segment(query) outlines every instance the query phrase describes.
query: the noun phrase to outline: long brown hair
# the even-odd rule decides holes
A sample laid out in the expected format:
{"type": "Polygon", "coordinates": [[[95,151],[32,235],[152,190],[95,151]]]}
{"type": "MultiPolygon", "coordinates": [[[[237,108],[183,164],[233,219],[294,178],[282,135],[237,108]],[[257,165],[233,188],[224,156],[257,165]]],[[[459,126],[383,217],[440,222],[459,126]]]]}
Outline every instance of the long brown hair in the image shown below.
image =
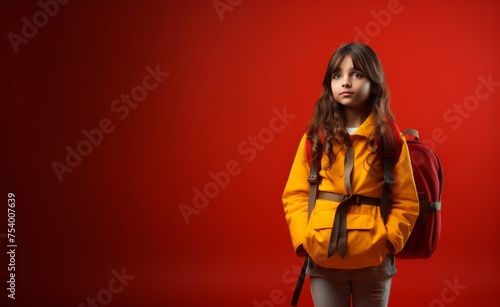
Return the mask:
{"type": "Polygon", "coordinates": [[[375,142],[376,137],[383,135],[384,131],[384,123],[395,120],[390,110],[389,103],[390,97],[381,63],[377,55],[369,46],[362,43],[349,43],[342,46],[334,52],[328,64],[323,83],[323,91],[316,103],[314,107],[313,116],[308,128],[308,139],[311,143],[312,153],[312,159],[318,161],[321,157],[324,151],[328,157],[328,162],[325,168],[329,169],[335,161],[335,154],[333,151],[333,143],[338,143],[346,147],[350,144],[350,138],[345,126],[345,115],[344,106],[336,101],[333,97],[331,86],[332,75],[339,67],[346,56],[350,56],[355,69],[361,71],[365,77],[369,79],[373,90],[368,102],[371,113],[374,113],[377,128],[375,134],[369,137],[369,142],[373,152],[376,152],[377,146],[375,142]]]}

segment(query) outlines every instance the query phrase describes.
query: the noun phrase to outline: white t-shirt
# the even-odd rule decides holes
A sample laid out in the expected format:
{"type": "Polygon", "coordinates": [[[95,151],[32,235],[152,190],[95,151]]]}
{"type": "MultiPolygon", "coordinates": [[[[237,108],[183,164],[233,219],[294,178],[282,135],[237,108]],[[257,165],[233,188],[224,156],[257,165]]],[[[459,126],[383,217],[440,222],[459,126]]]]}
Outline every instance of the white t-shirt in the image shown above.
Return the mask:
{"type": "Polygon", "coordinates": [[[350,135],[354,134],[357,130],[359,127],[346,127],[346,129],[349,134],[350,135]]]}

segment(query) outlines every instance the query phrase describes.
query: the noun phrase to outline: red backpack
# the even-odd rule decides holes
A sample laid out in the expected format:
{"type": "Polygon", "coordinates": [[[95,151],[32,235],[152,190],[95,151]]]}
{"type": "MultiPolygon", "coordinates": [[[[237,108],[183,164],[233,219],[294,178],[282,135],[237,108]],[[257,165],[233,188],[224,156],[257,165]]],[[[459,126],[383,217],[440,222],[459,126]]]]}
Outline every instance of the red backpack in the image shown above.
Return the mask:
{"type": "MultiPolygon", "coordinates": [[[[435,152],[426,145],[419,141],[418,131],[409,127],[402,133],[406,136],[412,136],[414,139],[407,139],[407,142],[411,160],[414,179],[420,203],[420,213],[409,238],[404,247],[399,253],[395,254],[395,258],[406,259],[425,259],[430,257],[434,253],[440,237],[441,229],[441,198],[443,186],[443,170],[439,159],[435,152]]],[[[401,146],[400,137],[401,133],[394,122],[390,127],[386,127],[386,132],[382,139],[384,151],[384,189],[381,202],[381,212],[383,217],[387,216],[390,203],[390,191],[392,188],[393,178],[392,169],[397,160],[401,146]]]]}

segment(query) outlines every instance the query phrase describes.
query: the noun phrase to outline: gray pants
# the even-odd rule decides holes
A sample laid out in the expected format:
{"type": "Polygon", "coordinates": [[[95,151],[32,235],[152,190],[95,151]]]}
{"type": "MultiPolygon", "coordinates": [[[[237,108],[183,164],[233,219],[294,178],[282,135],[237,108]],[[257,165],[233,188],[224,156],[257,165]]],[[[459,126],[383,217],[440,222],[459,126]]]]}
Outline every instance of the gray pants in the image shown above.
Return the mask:
{"type": "Polygon", "coordinates": [[[315,307],[351,307],[351,294],[352,298],[353,307],[386,307],[388,304],[392,279],[392,275],[387,276],[377,277],[333,278],[326,278],[314,276],[310,276],[311,291],[315,307]]]}

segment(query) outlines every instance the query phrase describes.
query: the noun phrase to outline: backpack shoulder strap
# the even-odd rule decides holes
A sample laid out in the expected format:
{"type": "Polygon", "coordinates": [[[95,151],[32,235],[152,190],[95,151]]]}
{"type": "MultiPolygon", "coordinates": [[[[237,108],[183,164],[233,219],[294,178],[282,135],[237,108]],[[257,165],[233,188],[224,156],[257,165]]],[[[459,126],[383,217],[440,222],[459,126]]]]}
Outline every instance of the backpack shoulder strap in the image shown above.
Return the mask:
{"type": "Polygon", "coordinates": [[[381,145],[379,140],[377,146],[379,146],[383,152],[383,160],[384,182],[380,206],[381,215],[386,223],[389,210],[391,193],[394,185],[393,170],[401,152],[401,133],[398,126],[395,122],[385,123],[384,133],[381,137],[381,145]]]}
{"type": "MultiPolygon", "coordinates": [[[[308,216],[309,218],[314,207],[316,198],[318,193],[319,181],[319,172],[321,169],[321,163],[319,159],[312,160],[312,146],[311,142],[308,138],[306,141],[306,153],[307,161],[309,165],[310,169],[310,173],[308,179],[310,186],[308,204],[308,216]]],[[[322,141],[324,141],[324,135],[322,135],[322,141]]]]}

